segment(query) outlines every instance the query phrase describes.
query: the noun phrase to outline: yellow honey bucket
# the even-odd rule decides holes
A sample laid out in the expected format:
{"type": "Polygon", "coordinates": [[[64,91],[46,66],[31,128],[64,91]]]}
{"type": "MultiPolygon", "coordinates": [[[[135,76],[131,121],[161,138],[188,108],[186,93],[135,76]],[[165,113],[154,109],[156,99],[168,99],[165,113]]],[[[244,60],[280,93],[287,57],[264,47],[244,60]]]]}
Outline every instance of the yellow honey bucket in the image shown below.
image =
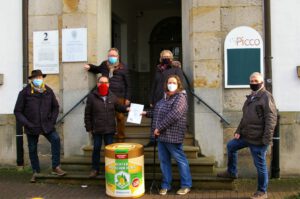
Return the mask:
{"type": "Polygon", "coordinates": [[[106,195],[116,198],[137,198],[143,196],[145,191],[144,170],[144,162],[143,147],[141,144],[131,143],[116,143],[105,146],[105,168],[106,190],[106,195]]]}

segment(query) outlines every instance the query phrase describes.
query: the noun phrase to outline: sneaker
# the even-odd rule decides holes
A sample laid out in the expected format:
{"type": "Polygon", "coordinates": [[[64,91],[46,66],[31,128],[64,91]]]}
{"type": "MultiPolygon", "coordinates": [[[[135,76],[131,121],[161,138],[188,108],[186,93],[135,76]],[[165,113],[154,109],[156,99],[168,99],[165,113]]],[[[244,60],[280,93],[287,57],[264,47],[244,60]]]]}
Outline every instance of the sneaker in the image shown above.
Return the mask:
{"type": "Polygon", "coordinates": [[[175,193],[178,195],[184,195],[190,192],[192,190],[189,188],[181,188],[175,193]]]}
{"type": "Polygon", "coordinates": [[[90,173],[89,178],[94,178],[98,176],[99,175],[99,171],[95,170],[92,170],[90,173]]]}
{"type": "Polygon", "coordinates": [[[236,174],[231,174],[227,171],[223,171],[225,172],[221,172],[217,173],[217,177],[227,178],[236,179],[238,178],[238,175],[236,174]]]}
{"type": "Polygon", "coordinates": [[[250,197],[250,199],[267,199],[268,198],[267,193],[268,192],[262,192],[258,191],[254,193],[253,196],[250,197]]]}
{"type": "Polygon", "coordinates": [[[66,175],[66,172],[62,170],[58,165],[56,168],[52,169],[52,173],[53,175],[62,176],[66,175]]]}
{"type": "Polygon", "coordinates": [[[154,146],[154,142],[152,141],[150,141],[150,142],[144,145],[144,147],[150,147],[154,146]]]}
{"type": "Polygon", "coordinates": [[[159,194],[162,195],[166,195],[168,191],[168,189],[160,189],[159,194]]]}
{"type": "Polygon", "coordinates": [[[37,172],[34,172],[30,180],[30,183],[36,183],[36,178],[38,174],[37,172]]]}

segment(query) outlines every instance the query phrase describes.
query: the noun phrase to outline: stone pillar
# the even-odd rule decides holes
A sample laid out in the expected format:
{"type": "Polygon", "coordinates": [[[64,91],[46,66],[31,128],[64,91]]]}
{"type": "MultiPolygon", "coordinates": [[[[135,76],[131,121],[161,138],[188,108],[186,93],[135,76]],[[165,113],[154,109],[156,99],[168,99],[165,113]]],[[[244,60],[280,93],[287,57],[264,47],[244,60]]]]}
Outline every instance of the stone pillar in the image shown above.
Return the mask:
{"type": "MultiPolygon", "coordinates": [[[[68,0],[64,0],[63,3],[62,28],[87,28],[88,32],[88,63],[99,64],[106,56],[110,46],[111,28],[111,0],[86,0],[80,1],[68,0]]],[[[85,71],[83,68],[84,63],[80,62],[81,63],[62,63],[63,76],[62,78],[63,90],[63,112],[65,113],[95,86],[95,75],[85,71]]],[[[81,147],[88,143],[88,135],[85,130],[84,125],[84,113],[85,103],[82,103],[65,118],[64,127],[64,153],[65,157],[83,154],[81,147]]]]}
{"type": "MultiPolygon", "coordinates": [[[[185,70],[189,77],[193,82],[195,93],[220,113],[222,113],[222,57],[222,41],[220,15],[220,1],[215,1],[193,0],[191,1],[182,1],[183,33],[183,57],[185,70]]],[[[197,101],[193,100],[193,109],[194,113],[193,117],[194,121],[194,128],[195,138],[198,142],[200,146],[202,154],[206,156],[214,156],[217,163],[219,164],[223,162],[223,128],[219,118],[210,110],[203,105],[197,103],[197,101]]]]}

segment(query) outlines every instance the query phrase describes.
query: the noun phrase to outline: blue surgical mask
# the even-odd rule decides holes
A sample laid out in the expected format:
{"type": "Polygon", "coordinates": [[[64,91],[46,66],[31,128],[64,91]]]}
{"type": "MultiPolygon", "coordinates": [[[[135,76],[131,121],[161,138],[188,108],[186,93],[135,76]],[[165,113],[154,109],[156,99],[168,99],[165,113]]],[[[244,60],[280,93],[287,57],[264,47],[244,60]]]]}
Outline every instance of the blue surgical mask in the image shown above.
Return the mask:
{"type": "Polygon", "coordinates": [[[116,57],[108,57],[108,60],[110,64],[116,64],[118,60],[118,58],[116,57]]]}
{"type": "Polygon", "coordinates": [[[33,82],[34,86],[39,87],[43,84],[43,79],[33,79],[32,84],[33,82]]]}

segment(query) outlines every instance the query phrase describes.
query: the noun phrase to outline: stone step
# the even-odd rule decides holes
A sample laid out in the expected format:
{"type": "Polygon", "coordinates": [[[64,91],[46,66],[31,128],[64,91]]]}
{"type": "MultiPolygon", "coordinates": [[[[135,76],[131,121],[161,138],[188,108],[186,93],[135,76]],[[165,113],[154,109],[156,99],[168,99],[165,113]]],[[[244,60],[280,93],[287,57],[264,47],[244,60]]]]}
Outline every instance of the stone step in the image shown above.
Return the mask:
{"type": "MultiPolygon", "coordinates": [[[[148,132],[130,132],[125,134],[126,136],[123,140],[124,142],[131,143],[138,143],[143,145],[147,144],[150,140],[150,133],[148,132]]],[[[194,145],[194,136],[192,134],[188,133],[186,135],[185,133],[184,145],[194,145]]],[[[117,140],[118,139],[114,140],[117,141],[117,140]]]]}
{"type": "MultiPolygon", "coordinates": [[[[198,154],[200,153],[200,148],[196,146],[183,146],[183,149],[188,159],[194,159],[198,158],[198,154]]],[[[145,158],[153,158],[154,154],[154,152],[153,147],[148,147],[144,148],[144,154],[145,158]]],[[[84,146],[82,149],[84,153],[84,157],[85,156],[91,157],[93,148],[93,146],[84,146]]],[[[103,156],[104,152],[103,146],[100,153],[101,156],[103,156]]],[[[158,155],[157,150],[157,146],[156,149],[156,158],[158,155]]]]}
{"type": "MultiPolygon", "coordinates": [[[[60,177],[55,175],[51,175],[49,170],[49,173],[42,173],[38,174],[36,178],[37,182],[44,183],[64,184],[85,185],[89,186],[90,185],[94,185],[105,186],[105,177],[103,174],[98,176],[95,178],[89,178],[88,173],[84,172],[68,172],[66,176],[60,177]]],[[[217,190],[231,190],[235,189],[234,181],[231,179],[217,178],[215,174],[192,174],[193,185],[193,189],[217,190]]],[[[145,188],[147,193],[154,177],[153,173],[145,173],[144,176],[146,180],[145,188]]],[[[174,189],[179,187],[180,179],[178,174],[173,174],[173,185],[174,189]]],[[[156,172],[155,177],[157,183],[159,187],[160,184],[161,174],[156,172]]]]}
{"type": "MultiPolygon", "coordinates": [[[[90,171],[91,167],[91,158],[83,157],[84,156],[79,156],[77,157],[67,158],[63,158],[61,161],[62,168],[67,171],[84,171],[88,173],[90,171]]],[[[191,173],[213,173],[214,171],[214,158],[210,157],[200,157],[196,159],[189,159],[189,163],[191,171],[191,173]]],[[[150,173],[153,172],[153,159],[144,159],[144,169],[146,173],[150,173]]],[[[174,174],[178,172],[178,168],[176,163],[173,159],[172,162],[172,170],[174,174]]],[[[104,158],[102,157],[99,164],[102,171],[104,172],[104,158]]],[[[160,160],[156,159],[156,165],[155,169],[157,173],[158,172],[160,171],[159,165],[159,161],[160,160]]]]}

